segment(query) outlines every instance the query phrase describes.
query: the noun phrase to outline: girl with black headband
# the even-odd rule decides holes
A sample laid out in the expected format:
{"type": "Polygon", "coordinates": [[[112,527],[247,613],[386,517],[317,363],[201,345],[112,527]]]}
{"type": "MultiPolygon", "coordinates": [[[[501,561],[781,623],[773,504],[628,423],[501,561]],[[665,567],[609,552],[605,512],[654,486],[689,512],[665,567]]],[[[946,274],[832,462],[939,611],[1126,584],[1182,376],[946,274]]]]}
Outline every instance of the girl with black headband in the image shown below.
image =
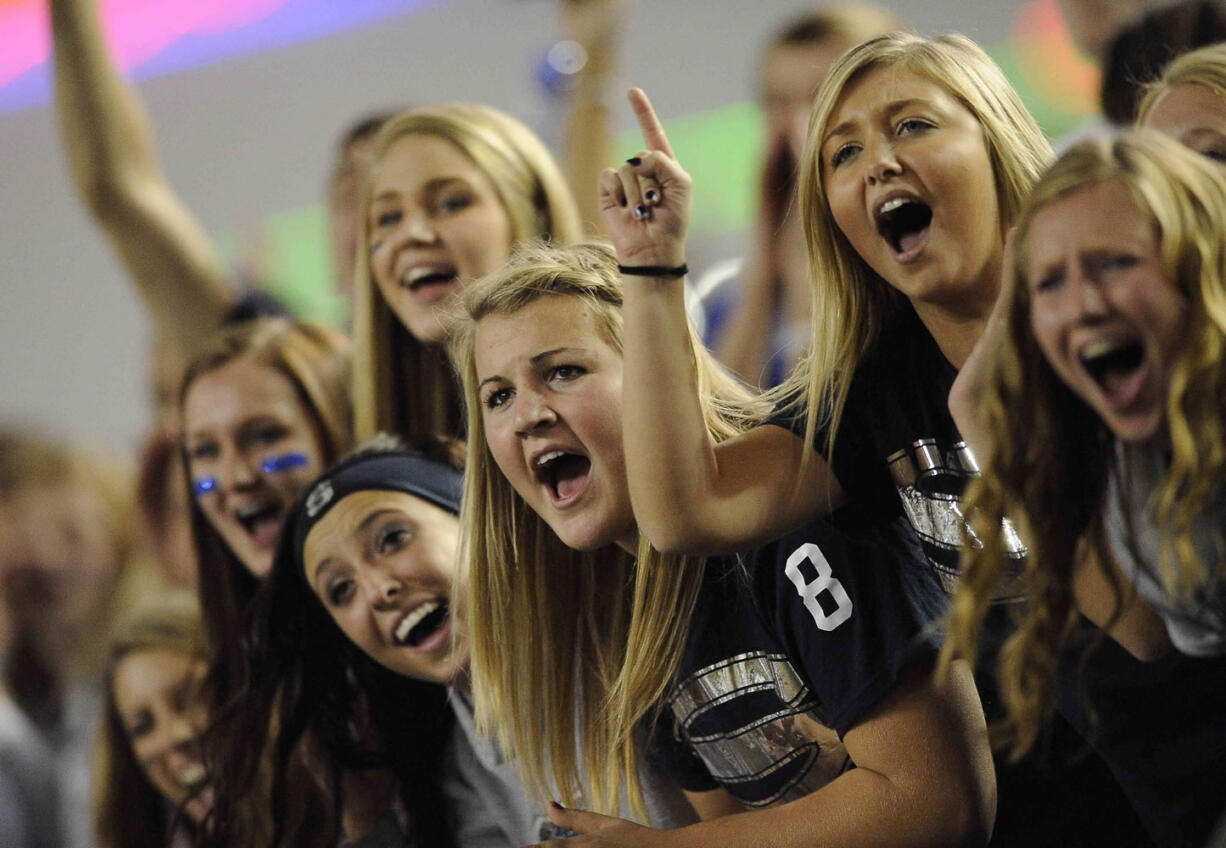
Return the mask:
{"type": "MultiPolygon", "coordinates": [[[[560,835],[540,804],[528,799],[512,763],[474,733],[468,677],[468,653],[452,611],[453,583],[457,575],[462,448],[457,443],[425,439],[406,451],[389,437],[381,437],[313,482],[291,512],[256,616],[245,676],[264,685],[252,688],[240,714],[228,717],[229,735],[236,740],[233,765],[221,778],[249,785],[256,775],[253,740],[272,726],[276,751],[292,750],[309,715],[317,712],[321,725],[334,725],[334,740],[343,742],[346,730],[328,692],[329,683],[347,663],[352,666],[368,706],[373,733],[383,741],[387,759],[400,777],[399,796],[418,827],[418,844],[439,845],[420,835],[425,826],[449,829],[457,845],[512,847],[560,835]],[[444,752],[439,752],[447,734],[436,730],[423,758],[423,722],[443,720],[430,684],[448,684],[457,725],[444,752]]],[[[686,823],[693,817],[679,792],[666,793],[658,778],[646,777],[654,818],[662,827],[686,823]]],[[[284,759],[274,765],[274,804],[282,805],[284,759]]]]}

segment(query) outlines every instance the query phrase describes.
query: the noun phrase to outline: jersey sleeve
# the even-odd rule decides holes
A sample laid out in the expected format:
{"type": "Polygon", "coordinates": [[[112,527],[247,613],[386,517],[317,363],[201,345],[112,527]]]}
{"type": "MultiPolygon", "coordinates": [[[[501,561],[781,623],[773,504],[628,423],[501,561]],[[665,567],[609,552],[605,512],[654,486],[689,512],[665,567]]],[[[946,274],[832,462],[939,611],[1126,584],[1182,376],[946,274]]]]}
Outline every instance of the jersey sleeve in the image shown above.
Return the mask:
{"type": "Polygon", "coordinates": [[[719,788],[721,784],[714,779],[703,762],[690,745],[678,736],[673,718],[666,713],[659,718],[650,734],[648,746],[648,762],[684,790],[690,792],[704,792],[719,788]]]}
{"type": "Polygon", "coordinates": [[[807,525],[761,550],[754,565],[759,607],[814,694],[822,714],[840,738],[893,689],[904,669],[915,663],[933,663],[938,647],[933,622],[944,612],[947,601],[912,530],[902,519],[889,523],[864,521],[861,512],[844,509],[829,519],[807,525]]]}

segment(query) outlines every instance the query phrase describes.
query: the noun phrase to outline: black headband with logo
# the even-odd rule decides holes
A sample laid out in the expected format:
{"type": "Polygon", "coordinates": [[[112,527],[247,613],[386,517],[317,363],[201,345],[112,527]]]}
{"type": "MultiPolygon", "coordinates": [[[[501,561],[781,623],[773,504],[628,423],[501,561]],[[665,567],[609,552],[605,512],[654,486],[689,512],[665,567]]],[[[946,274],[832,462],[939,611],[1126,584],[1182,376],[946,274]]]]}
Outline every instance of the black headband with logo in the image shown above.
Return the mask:
{"type": "Polygon", "coordinates": [[[463,482],[463,473],[443,462],[413,451],[387,451],[360,455],[341,462],[327,471],[307,488],[307,494],[300,502],[292,520],[295,554],[301,558],[308,533],[335,504],[354,492],[376,490],[403,492],[423,499],[454,514],[459,515],[463,482]]]}

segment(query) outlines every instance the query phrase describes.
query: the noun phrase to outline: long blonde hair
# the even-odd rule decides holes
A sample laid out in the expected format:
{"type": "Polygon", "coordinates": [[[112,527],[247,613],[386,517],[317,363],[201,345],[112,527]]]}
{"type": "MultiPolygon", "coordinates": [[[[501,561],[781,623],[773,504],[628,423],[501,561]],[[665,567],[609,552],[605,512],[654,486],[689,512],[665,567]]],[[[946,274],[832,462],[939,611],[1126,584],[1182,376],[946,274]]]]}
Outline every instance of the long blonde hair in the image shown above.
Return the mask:
{"type": "Polygon", "coordinates": [[[1056,659],[1076,616],[1071,588],[1075,563],[1083,556],[1100,565],[1112,560],[1102,520],[1109,478],[1114,471],[1114,438],[1100,418],[1061,381],[1043,356],[1032,333],[1026,259],[1032,222],[1041,209],[1074,193],[1108,182],[1122,186],[1155,229],[1166,277],[1188,301],[1186,340],[1171,366],[1166,411],[1172,449],[1170,469],[1152,499],[1163,534],[1161,572],[1169,590],[1189,593],[1209,579],[1209,564],[1200,561],[1191,534],[1196,521],[1208,510],[1226,467],[1226,174],[1220,166],[1151,131],[1133,131],[1113,141],[1087,140],[1068,151],[1036,185],[1021,214],[1016,234],[1016,260],[1002,292],[1006,337],[990,366],[984,410],[984,431],[993,437],[980,459],[984,475],[968,490],[966,512],[982,542],[964,553],[963,577],[954,601],[950,636],[942,659],[973,657],[983,616],[1005,566],[1000,520],[1006,516],[1017,522],[1030,551],[1021,579],[1028,599],[1017,630],[1000,653],[1000,682],[1008,713],[1003,729],[1019,755],[1031,745],[1048,708],[1056,659]]]}
{"type": "Polygon", "coordinates": [[[1148,85],[1138,108],[1136,124],[1145,125],[1158,101],[1173,88],[1180,85],[1192,84],[1204,86],[1220,97],[1226,98],[1226,44],[1215,44],[1188,52],[1176,58],[1167,65],[1158,79],[1148,85]]]}
{"type": "Polygon", "coordinates": [[[867,41],[842,56],[832,68],[816,95],[800,172],[799,197],[802,224],[808,248],[814,299],[810,351],[791,377],[776,391],[776,398],[807,405],[805,441],[812,444],[818,425],[829,427],[827,453],[832,449],[853,373],[877,337],[890,306],[900,295],[869,267],[838,228],[827,202],[820,156],[821,145],[832,114],[845,90],[864,74],[881,67],[902,68],[921,75],[943,88],[973,115],[983,130],[995,182],[1002,237],[1017,216],[1025,195],[1051,158],[1050,146],[1001,70],[975,43],[960,35],[944,35],[930,40],[910,33],[893,33],[867,41]]]}
{"type": "MultiPolygon", "coordinates": [[[[475,362],[474,335],[479,322],[487,316],[511,314],[544,297],[577,298],[590,308],[604,341],[620,353],[623,348],[622,292],[616,257],[608,245],[588,243],[561,249],[538,245],[522,246],[507,266],[473,284],[461,295],[462,314],[451,337],[451,355],[464,385],[469,436],[462,527],[462,560],[468,568],[466,618],[477,719],[515,757],[529,791],[544,799],[555,787],[569,807],[587,790],[583,805],[616,815],[624,776],[635,816],[646,817],[637,771],[641,755],[634,730],[665,696],[678,666],[703,575],[704,559],[661,554],[641,539],[636,559],[612,546],[588,554],[566,548],[547,524],[519,497],[495,463],[485,439],[475,362]]],[[[741,385],[719,368],[691,332],[708,431],[717,442],[747,429],[764,412],[741,385]]]]}
{"type": "Polygon", "coordinates": [[[413,108],[387,121],[376,138],[374,160],[365,187],[359,227],[355,280],[355,432],[360,441],[384,431],[403,436],[435,434],[453,436],[460,432],[461,401],[443,346],[421,343],[406,330],[377,289],[367,258],[371,193],[378,166],[394,143],[411,132],[438,136],[454,144],[489,178],[510,221],[513,242],[542,237],[566,245],[583,237],[578,210],[559,167],[541,141],[522,123],[496,109],[476,104],[454,103],[413,108]]]}

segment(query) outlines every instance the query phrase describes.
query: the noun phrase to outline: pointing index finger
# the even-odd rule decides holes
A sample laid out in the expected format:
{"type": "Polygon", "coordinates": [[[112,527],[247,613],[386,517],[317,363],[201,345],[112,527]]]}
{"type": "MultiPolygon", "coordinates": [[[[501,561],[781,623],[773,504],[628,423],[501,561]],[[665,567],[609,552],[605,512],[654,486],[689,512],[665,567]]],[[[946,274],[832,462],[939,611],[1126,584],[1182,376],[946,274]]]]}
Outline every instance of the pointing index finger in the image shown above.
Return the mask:
{"type": "Polygon", "coordinates": [[[644,141],[648,149],[665,153],[669,158],[676,159],[664,130],[645,92],[638,88],[632,88],[629,92],[629,100],[640,126],[644,141]]]}

